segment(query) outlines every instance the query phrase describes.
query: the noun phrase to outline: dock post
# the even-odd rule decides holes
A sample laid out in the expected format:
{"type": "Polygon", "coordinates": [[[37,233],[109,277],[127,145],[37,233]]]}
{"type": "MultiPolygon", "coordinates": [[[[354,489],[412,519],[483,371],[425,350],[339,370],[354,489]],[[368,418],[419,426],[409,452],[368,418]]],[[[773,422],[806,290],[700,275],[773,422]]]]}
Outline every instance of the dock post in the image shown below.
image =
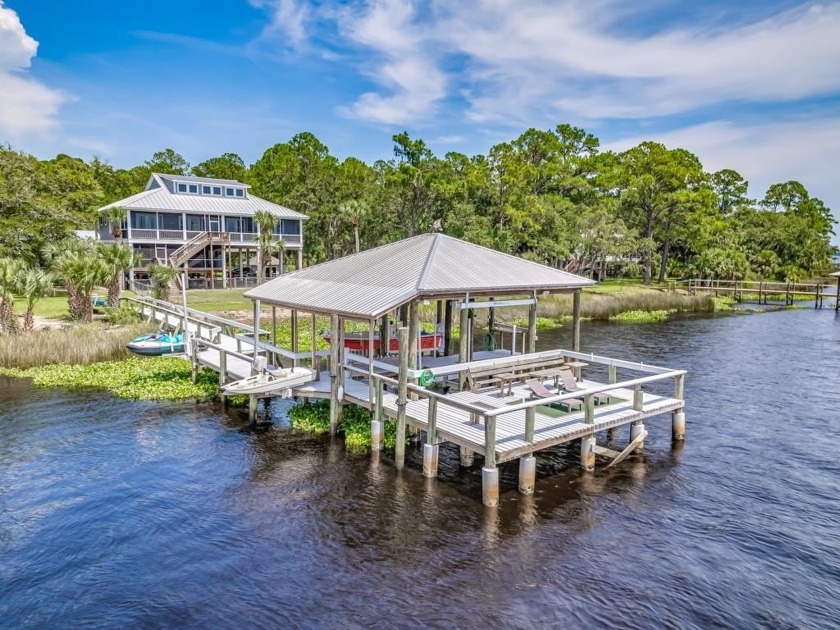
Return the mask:
{"type": "Polygon", "coordinates": [[[406,429],[406,422],[408,355],[404,350],[408,347],[409,339],[409,332],[407,327],[400,327],[398,332],[400,352],[399,355],[399,365],[397,411],[397,430],[395,450],[395,466],[399,471],[404,467],[405,451],[406,429]]]}
{"type": "MultiPolygon", "coordinates": [[[[468,360],[469,344],[469,340],[468,336],[469,332],[469,310],[462,305],[459,315],[460,324],[459,339],[459,363],[466,363],[468,360]]],[[[459,374],[459,389],[463,392],[466,388],[467,374],[467,370],[462,370],[459,374]]]]}
{"type": "Polygon", "coordinates": [[[377,380],[374,391],[374,412],[371,424],[371,442],[373,451],[381,451],[383,448],[384,426],[383,417],[383,384],[381,380],[377,380]]]}
{"type": "MultiPolygon", "coordinates": [[[[595,457],[594,448],[596,444],[596,437],[594,432],[582,437],[581,446],[581,468],[586,471],[592,471],[595,467],[595,457]]],[[[594,425],[594,395],[587,395],[584,399],[584,422],[589,425],[594,425]]]]}
{"type": "MultiPolygon", "coordinates": [[[[672,413],[672,440],[679,441],[685,439],[685,417],[684,408],[680,408],[672,413]]],[[[675,392],[674,397],[679,400],[684,400],[684,375],[678,375],[675,379],[675,392]]]]}
{"type": "Polygon", "coordinates": [[[336,435],[340,415],[339,386],[340,388],[339,373],[341,367],[339,364],[339,352],[342,341],[342,337],[340,333],[340,320],[338,314],[332,314],[331,319],[330,367],[330,373],[329,373],[331,385],[330,396],[330,435],[336,435]]]}
{"type": "MultiPolygon", "coordinates": [[[[630,432],[630,442],[632,442],[641,434],[645,431],[644,423],[640,420],[635,422],[631,425],[630,432]]],[[[644,448],[644,442],[640,442],[637,448],[637,450],[641,452],[644,448]]]]}
{"type": "Polygon", "coordinates": [[[494,466],[490,467],[486,466],[482,468],[482,501],[485,506],[494,507],[498,505],[499,497],[499,476],[498,469],[494,466]]]}
{"type": "Polygon", "coordinates": [[[530,354],[536,352],[537,328],[537,315],[536,294],[533,295],[534,303],[529,308],[528,331],[527,345],[525,351],[530,354]]]}
{"type": "Polygon", "coordinates": [[[311,315],[311,367],[315,374],[315,380],[320,382],[320,358],[317,354],[317,338],[316,315],[313,311],[311,315]]]}
{"type": "Polygon", "coordinates": [[[837,281],[836,295],[835,302],[835,312],[840,311],[840,276],[838,276],[837,281]]]}
{"type": "Polygon", "coordinates": [[[495,416],[484,416],[485,436],[484,446],[485,452],[485,458],[484,465],[482,469],[482,499],[485,506],[492,507],[498,505],[499,491],[499,476],[495,458],[495,448],[496,420],[495,416]]]}
{"type": "Polygon", "coordinates": [[[219,382],[219,386],[222,387],[226,384],[227,371],[227,354],[225,350],[220,350],[220,359],[219,382]]]}
{"type": "Polygon", "coordinates": [[[191,353],[190,351],[191,369],[191,380],[193,384],[197,384],[198,377],[199,363],[197,353],[198,355],[198,343],[197,339],[193,338],[190,341],[191,348],[190,346],[191,353]]]}
{"type": "Polygon", "coordinates": [[[249,394],[249,403],[248,412],[249,420],[252,424],[256,422],[257,408],[257,394],[249,394]]]}
{"type": "MultiPolygon", "coordinates": [[[[408,310],[409,314],[409,324],[408,333],[410,341],[408,347],[400,346],[400,353],[408,351],[408,367],[412,370],[416,370],[418,366],[418,356],[419,350],[418,346],[420,341],[419,337],[420,333],[419,318],[419,306],[417,301],[414,301],[409,304],[408,310]]],[[[418,396],[412,392],[409,396],[411,400],[417,400],[418,396]]],[[[417,385],[417,379],[411,378],[411,384],[417,385]]]]}
{"type": "Polygon", "coordinates": [[[453,300],[446,300],[444,310],[444,341],[443,352],[444,356],[451,355],[453,350],[451,342],[452,324],[452,316],[453,300]]]}
{"type": "Polygon", "coordinates": [[[471,467],[474,463],[474,452],[464,447],[460,447],[460,465],[463,467],[471,467]]]}
{"type": "MultiPolygon", "coordinates": [[[[519,476],[518,489],[523,494],[528,495],[534,492],[535,483],[536,461],[533,452],[521,458],[519,464],[519,476]]],[[[525,410],[526,423],[525,421],[525,433],[524,438],[526,442],[533,443],[534,439],[534,430],[536,411],[536,407],[530,407],[525,410]]]]}
{"type": "Polygon", "coordinates": [[[580,352],[580,332],[581,310],[581,289],[576,289],[573,294],[573,329],[572,350],[576,352],[580,352]]]}
{"type": "Polygon", "coordinates": [[[437,440],[436,429],[437,401],[436,397],[430,397],[428,401],[428,420],[427,439],[423,451],[423,475],[426,477],[436,477],[438,468],[439,456],[439,448],[437,440]]]}

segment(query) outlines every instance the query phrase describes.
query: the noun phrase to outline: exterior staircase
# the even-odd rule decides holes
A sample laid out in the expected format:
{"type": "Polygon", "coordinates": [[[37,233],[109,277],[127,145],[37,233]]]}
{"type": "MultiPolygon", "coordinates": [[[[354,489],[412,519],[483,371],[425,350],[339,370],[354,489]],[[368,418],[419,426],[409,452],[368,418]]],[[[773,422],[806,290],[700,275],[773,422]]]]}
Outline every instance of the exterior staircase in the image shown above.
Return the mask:
{"type": "Polygon", "coordinates": [[[230,243],[230,235],[226,232],[207,232],[200,233],[188,241],[181,247],[169,255],[169,264],[174,267],[179,267],[183,265],[194,255],[205,247],[212,244],[219,244],[221,245],[230,243]]]}

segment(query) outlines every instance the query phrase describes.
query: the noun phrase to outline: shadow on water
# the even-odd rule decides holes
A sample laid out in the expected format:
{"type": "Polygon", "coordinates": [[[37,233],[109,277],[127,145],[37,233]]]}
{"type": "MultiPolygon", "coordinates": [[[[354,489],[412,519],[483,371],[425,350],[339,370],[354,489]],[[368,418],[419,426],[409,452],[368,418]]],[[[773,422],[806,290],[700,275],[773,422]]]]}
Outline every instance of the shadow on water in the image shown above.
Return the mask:
{"type": "MultiPolygon", "coordinates": [[[[408,448],[406,470],[396,471],[389,453],[348,456],[341,440],[298,434],[287,427],[288,400],[270,403],[271,425],[252,430],[244,412],[212,406],[123,401],[90,391],[36,390],[16,380],[0,380],[0,627],[87,625],[173,627],[262,627],[552,627],[830,627],[840,610],[837,484],[840,471],[831,447],[840,437],[835,408],[840,392],[840,322],[829,312],[791,311],[736,317],[687,317],[656,325],[619,326],[593,323],[583,326],[586,351],[687,369],[687,443],[671,445],[669,415],[647,421],[646,450],[613,469],[580,472],[577,442],[540,453],[535,495],[526,497],[516,492],[517,462],[501,466],[502,497],[498,509],[485,509],[480,503],[480,457],[468,471],[460,468],[457,448],[442,448],[439,479],[423,479],[420,448],[408,448]]],[[[570,346],[570,329],[540,332],[542,346],[570,346]]],[[[615,438],[613,449],[627,443],[627,428],[615,438]]]]}

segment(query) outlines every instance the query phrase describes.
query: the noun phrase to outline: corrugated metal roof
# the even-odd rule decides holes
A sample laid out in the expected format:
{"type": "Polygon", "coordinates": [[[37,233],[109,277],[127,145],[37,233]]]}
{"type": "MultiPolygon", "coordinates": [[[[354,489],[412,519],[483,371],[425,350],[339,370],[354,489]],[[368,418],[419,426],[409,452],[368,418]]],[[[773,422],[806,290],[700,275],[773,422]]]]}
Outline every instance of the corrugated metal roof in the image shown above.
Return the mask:
{"type": "Polygon", "coordinates": [[[152,173],[153,176],[172,181],[181,181],[188,182],[227,185],[235,185],[241,187],[250,188],[250,185],[235,180],[211,178],[187,175],[179,175],[159,173],[152,173]]]}
{"type": "MultiPolygon", "coordinates": [[[[270,212],[281,218],[308,220],[306,215],[255,196],[249,193],[246,198],[230,198],[191,194],[174,194],[165,186],[146,190],[116,202],[106,205],[98,210],[102,211],[117,206],[131,210],[188,212],[203,214],[216,214],[232,216],[254,216],[256,212],[262,210],[270,212]]],[[[207,180],[221,182],[227,180],[207,180]]],[[[180,176],[172,176],[180,180],[180,176]]],[[[191,178],[195,179],[208,179],[206,178],[191,178]]]]}
{"type": "Polygon", "coordinates": [[[533,291],[570,289],[594,284],[592,280],[440,234],[425,234],[324,263],[279,277],[246,292],[246,297],[296,309],[330,313],[334,312],[364,319],[379,316],[413,299],[446,295],[458,296],[468,293],[484,295],[524,294],[533,291]]]}

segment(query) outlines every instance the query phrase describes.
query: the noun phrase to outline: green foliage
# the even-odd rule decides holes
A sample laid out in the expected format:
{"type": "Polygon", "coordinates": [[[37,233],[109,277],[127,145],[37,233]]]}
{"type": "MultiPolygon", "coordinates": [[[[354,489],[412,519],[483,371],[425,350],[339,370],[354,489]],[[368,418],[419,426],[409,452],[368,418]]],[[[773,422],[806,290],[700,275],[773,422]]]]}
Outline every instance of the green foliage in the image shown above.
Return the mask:
{"type": "Polygon", "coordinates": [[[3,373],[11,376],[32,378],[34,386],[41,387],[93,388],[104,389],[121,398],[145,400],[205,400],[218,394],[218,378],[211,370],[200,369],[197,385],[191,383],[191,368],[189,363],[178,358],[152,358],[131,358],[127,360],[80,365],[53,364],[26,370],[12,369],[2,369],[3,373]]]}
{"type": "Polygon", "coordinates": [[[733,304],[735,304],[735,299],[729,296],[712,296],[711,299],[713,303],[715,312],[724,312],[733,310],[733,304]]]}
{"type": "MultiPolygon", "coordinates": [[[[354,453],[364,452],[371,447],[370,426],[372,413],[358,406],[349,404],[342,407],[342,412],[339,422],[339,431],[345,436],[345,444],[348,451],[354,453]]],[[[292,427],[299,430],[316,434],[323,434],[328,433],[330,428],[329,421],[330,404],[328,400],[306,402],[296,405],[289,410],[288,414],[292,427]]],[[[394,449],[396,444],[396,420],[387,420],[384,424],[384,434],[383,441],[385,449],[394,449]]]]}
{"type": "Polygon", "coordinates": [[[127,305],[124,305],[118,308],[106,307],[105,312],[108,323],[113,326],[139,323],[142,319],[142,317],[136,309],[127,305]]]}
{"type": "MultiPolygon", "coordinates": [[[[558,324],[557,319],[542,317],[537,317],[536,322],[536,326],[538,330],[543,329],[555,328],[558,324]]],[[[519,328],[527,328],[529,324],[529,321],[527,317],[519,317],[513,320],[512,324],[517,326],[519,328]]]]}
{"type": "Polygon", "coordinates": [[[609,320],[624,323],[651,323],[667,321],[671,312],[667,310],[651,311],[637,311],[627,311],[611,316],[609,320]]]}

